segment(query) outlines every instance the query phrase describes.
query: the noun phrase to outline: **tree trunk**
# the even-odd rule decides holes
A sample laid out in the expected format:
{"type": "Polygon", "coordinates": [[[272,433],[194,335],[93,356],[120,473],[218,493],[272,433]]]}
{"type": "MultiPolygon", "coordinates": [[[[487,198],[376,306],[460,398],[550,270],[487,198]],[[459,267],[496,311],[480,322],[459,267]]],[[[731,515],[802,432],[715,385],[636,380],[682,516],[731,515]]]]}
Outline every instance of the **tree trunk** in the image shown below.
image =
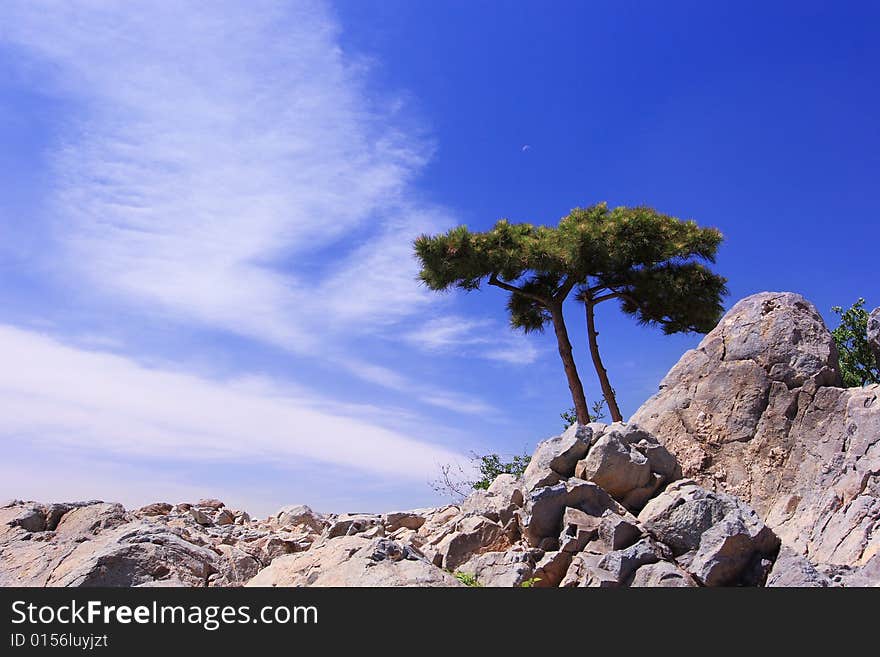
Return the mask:
{"type": "Polygon", "coordinates": [[[561,304],[549,308],[557,340],[559,353],[563,363],[577,417],[579,423],[586,424],[590,422],[590,417],[583,387],[577,371],[572,352],[572,347],[564,321],[561,304]]]}
{"type": "Polygon", "coordinates": [[[597,339],[598,334],[595,325],[595,306],[588,298],[585,302],[587,326],[589,348],[594,366],[599,379],[603,395],[607,403],[611,418],[613,422],[621,422],[623,419],[616,401],[616,396],[608,378],[607,372],[600,357],[597,339]]]}

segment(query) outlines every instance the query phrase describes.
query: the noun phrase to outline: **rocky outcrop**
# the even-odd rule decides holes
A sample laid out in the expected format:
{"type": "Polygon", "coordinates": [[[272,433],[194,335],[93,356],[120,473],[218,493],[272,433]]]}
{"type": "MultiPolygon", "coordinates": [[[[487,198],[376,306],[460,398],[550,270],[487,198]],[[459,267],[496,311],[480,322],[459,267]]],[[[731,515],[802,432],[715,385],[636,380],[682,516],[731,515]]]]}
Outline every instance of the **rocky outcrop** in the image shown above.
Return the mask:
{"type": "MultiPolygon", "coordinates": [[[[795,555],[804,555],[813,566],[832,575],[841,584],[860,580],[880,565],[880,385],[842,389],[834,340],[813,305],[797,294],[786,293],[761,293],[738,302],[696,349],[686,353],[661,382],[660,391],[638,410],[631,421],[655,435],[680,461],[684,474],[710,490],[724,491],[749,503],[795,555]]],[[[770,580],[774,582],[789,581],[781,573],[778,566],[770,580]]],[[[792,565],[793,572],[804,568],[792,565]]]]}
{"type": "Polygon", "coordinates": [[[248,582],[247,586],[398,587],[460,586],[458,580],[447,572],[431,564],[424,556],[409,545],[386,538],[367,539],[358,534],[320,542],[304,553],[285,556],[277,559],[248,582]]]}
{"type": "Polygon", "coordinates": [[[0,586],[240,586],[279,556],[307,549],[320,536],[310,527],[278,527],[276,520],[252,522],[246,513],[223,508],[222,502],[207,500],[194,505],[155,503],[130,513],[120,505],[97,501],[47,505],[15,501],[0,508],[0,586]]]}
{"type": "Polygon", "coordinates": [[[538,445],[535,458],[522,478],[501,474],[486,491],[477,490],[460,505],[378,514],[323,515],[303,505],[285,507],[265,520],[256,520],[215,500],[179,504],[155,503],[129,513],[121,505],[96,502],[55,505],[15,502],[0,510],[0,585],[53,586],[461,586],[463,581],[485,586],[585,587],[762,585],[778,549],[778,540],[749,507],[734,498],[707,490],[690,481],[681,481],[679,463],[653,436],[636,426],[619,423],[577,426],[538,445]]]}
{"type": "Polygon", "coordinates": [[[868,342],[874,354],[877,367],[880,368],[880,308],[876,308],[869,317],[867,326],[868,342]]]}
{"type": "Polygon", "coordinates": [[[50,504],[17,501],[0,508],[0,586],[443,586],[566,587],[863,586],[880,584],[880,385],[842,389],[835,343],[814,307],[797,294],[763,293],[740,301],[696,349],[686,353],[661,384],[661,390],[627,423],[575,425],[538,445],[524,476],[503,475],[459,504],[375,514],[321,514],[304,505],[287,506],[262,521],[213,499],[174,505],[159,501],[134,511],[99,501],[50,504]]]}

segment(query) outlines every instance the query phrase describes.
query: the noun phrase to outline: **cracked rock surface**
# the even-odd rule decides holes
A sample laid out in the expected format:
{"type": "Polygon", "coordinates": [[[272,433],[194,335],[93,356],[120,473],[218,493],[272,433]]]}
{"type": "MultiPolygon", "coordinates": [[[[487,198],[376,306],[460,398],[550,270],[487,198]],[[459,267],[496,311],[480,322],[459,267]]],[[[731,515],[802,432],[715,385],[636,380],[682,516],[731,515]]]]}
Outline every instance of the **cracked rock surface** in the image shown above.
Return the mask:
{"type": "MultiPolygon", "coordinates": [[[[842,389],[834,340],[814,306],[798,294],[766,292],[749,297],[736,304],[694,350],[687,352],[662,381],[659,392],[638,410],[631,420],[656,436],[680,461],[684,476],[691,477],[706,488],[731,493],[750,504],[793,552],[841,583],[858,583],[880,567],[880,385],[842,389]]],[[[785,581],[778,573],[773,581],[785,581]]]]}

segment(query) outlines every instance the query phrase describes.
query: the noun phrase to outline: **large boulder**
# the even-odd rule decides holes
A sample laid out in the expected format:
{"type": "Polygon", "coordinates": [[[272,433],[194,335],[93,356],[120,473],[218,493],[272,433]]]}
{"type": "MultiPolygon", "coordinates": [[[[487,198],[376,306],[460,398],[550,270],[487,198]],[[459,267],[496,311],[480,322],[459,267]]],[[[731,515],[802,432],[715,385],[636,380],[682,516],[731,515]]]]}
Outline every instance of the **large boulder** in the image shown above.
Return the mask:
{"type": "Polygon", "coordinates": [[[532,579],[536,566],[535,552],[522,550],[503,551],[485,552],[475,556],[459,566],[457,571],[474,577],[478,584],[484,587],[519,587],[528,580],[532,579]]]}
{"type": "Polygon", "coordinates": [[[577,463],[574,473],[576,477],[594,482],[630,510],[638,510],[662,487],[681,476],[681,471],[677,461],[654,437],[633,424],[615,423],[602,432],[592,446],[585,458],[577,463]]]}
{"type": "Polygon", "coordinates": [[[278,510],[274,516],[275,522],[281,527],[291,527],[304,526],[313,531],[319,532],[323,530],[328,524],[326,520],[322,515],[315,512],[309,507],[305,505],[298,504],[285,506],[278,510]]]}
{"type": "Polygon", "coordinates": [[[459,582],[450,574],[431,564],[411,547],[385,538],[366,539],[357,534],[322,542],[306,552],[281,557],[262,570],[245,585],[251,587],[288,586],[354,587],[393,587],[460,586],[459,582]]]}
{"type": "Polygon", "coordinates": [[[524,507],[519,515],[524,538],[530,546],[538,547],[546,540],[556,541],[563,528],[563,519],[567,508],[577,509],[591,516],[600,518],[608,512],[626,516],[626,510],[612,498],[609,494],[596,484],[572,477],[554,485],[538,488],[530,492],[526,498],[524,507]]]}
{"type": "Polygon", "coordinates": [[[445,536],[437,545],[436,561],[446,570],[454,571],[462,564],[469,560],[473,555],[488,552],[502,551],[510,547],[511,542],[505,529],[499,524],[481,516],[467,516],[457,522],[453,531],[445,536]]]}
{"type": "Polygon", "coordinates": [[[680,564],[690,573],[706,586],[720,586],[745,583],[752,573],[751,569],[765,560],[771,563],[779,548],[779,539],[754,511],[740,500],[724,493],[709,491],[688,480],[681,480],[670,485],[665,492],[649,502],[639,515],[639,522],[653,538],[670,548],[680,564]]]}
{"type": "Polygon", "coordinates": [[[661,382],[660,391],[637,411],[631,421],[652,433],[680,460],[684,475],[707,488],[731,493],[749,503],[775,532],[795,552],[808,555],[812,563],[861,568],[880,550],[880,532],[873,531],[880,519],[880,385],[843,389],[841,385],[836,344],[813,304],[793,293],[760,293],[738,302],[696,349],[686,353],[661,382]]]}
{"type": "Polygon", "coordinates": [[[568,428],[562,435],[551,438],[539,443],[522,477],[522,488],[527,492],[540,487],[551,486],[573,475],[577,464],[588,452],[593,436],[592,426],[575,423],[568,428]]]}
{"type": "Polygon", "coordinates": [[[806,557],[784,545],[780,550],[766,581],[766,587],[787,587],[810,588],[827,587],[831,585],[829,578],[818,571],[806,557]]]}
{"type": "MultiPolygon", "coordinates": [[[[218,557],[216,552],[186,540],[166,527],[146,520],[131,520],[119,504],[94,503],[79,506],[67,505],[71,510],[64,514],[55,530],[49,530],[45,522],[39,530],[37,523],[31,520],[32,505],[15,506],[0,510],[0,521],[7,529],[0,544],[0,586],[138,586],[160,581],[173,581],[179,585],[192,586],[206,586],[210,574],[216,572],[218,557]]],[[[52,507],[43,507],[51,519],[52,507]]]]}

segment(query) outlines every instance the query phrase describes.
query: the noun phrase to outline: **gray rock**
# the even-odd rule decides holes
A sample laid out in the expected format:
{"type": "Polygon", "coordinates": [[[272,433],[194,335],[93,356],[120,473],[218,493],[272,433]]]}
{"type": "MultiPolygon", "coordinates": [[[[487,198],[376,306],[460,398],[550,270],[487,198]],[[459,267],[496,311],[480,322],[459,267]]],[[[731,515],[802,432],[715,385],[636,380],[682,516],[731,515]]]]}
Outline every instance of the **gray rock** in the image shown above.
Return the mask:
{"type": "Polygon", "coordinates": [[[368,531],[373,528],[379,528],[384,529],[381,516],[369,514],[345,514],[337,517],[335,521],[330,524],[327,529],[326,534],[327,538],[334,538],[342,536],[348,536],[368,531]]]}
{"type": "Polygon", "coordinates": [[[779,539],[751,508],[735,497],[722,493],[709,491],[688,480],[681,480],[670,485],[665,492],[650,502],[639,515],[639,520],[648,533],[671,549],[688,571],[706,586],[719,586],[735,584],[752,573],[749,569],[753,560],[774,555],[779,546],[779,539]]]}
{"type": "Polygon", "coordinates": [[[880,367],[880,308],[878,308],[873,311],[869,317],[867,330],[868,332],[868,341],[874,354],[877,367],[880,367]]]}
{"type": "Polygon", "coordinates": [[[315,512],[309,507],[305,505],[288,505],[278,510],[274,517],[279,526],[284,527],[306,526],[313,531],[320,532],[324,529],[327,523],[321,515],[315,512]]]}
{"type": "Polygon", "coordinates": [[[880,548],[880,534],[872,530],[880,520],[880,390],[880,385],[841,389],[835,342],[815,308],[800,296],[788,293],[763,293],[740,301],[694,351],[687,352],[662,382],[660,392],[645,403],[632,420],[656,435],[679,459],[685,474],[706,487],[736,495],[752,506],[781,539],[796,552],[808,555],[813,565],[862,568],[880,548]]]}
{"type": "Polygon", "coordinates": [[[766,587],[804,587],[815,588],[832,586],[829,578],[821,573],[811,564],[807,558],[788,547],[783,545],[780,550],[766,581],[766,587]]]}
{"type": "Polygon", "coordinates": [[[431,564],[412,548],[386,538],[368,539],[355,535],[326,541],[305,552],[281,557],[259,572],[246,586],[272,586],[389,587],[462,586],[452,575],[431,564]]]}
{"type": "Polygon", "coordinates": [[[387,532],[393,532],[401,528],[405,528],[415,531],[424,525],[426,521],[426,516],[425,511],[415,511],[393,512],[385,514],[382,518],[383,523],[387,532]]]}
{"type": "Polygon", "coordinates": [[[570,478],[551,486],[535,489],[528,493],[523,510],[520,515],[524,537],[530,546],[537,547],[544,538],[557,538],[562,530],[562,522],[566,507],[580,510],[590,515],[600,517],[609,511],[622,515],[626,515],[626,510],[611,498],[608,493],[594,483],[575,478],[570,478]]]}
{"type": "Polygon", "coordinates": [[[518,587],[533,577],[535,566],[534,555],[528,551],[510,551],[487,552],[474,556],[465,563],[459,566],[458,571],[474,576],[479,584],[485,587],[518,587]]]}
{"type": "Polygon", "coordinates": [[[557,587],[566,575],[571,564],[572,558],[572,553],[565,551],[552,551],[546,553],[536,565],[531,579],[534,579],[533,585],[537,588],[544,588],[557,587]]]}
{"type": "Polygon", "coordinates": [[[741,518],[734,514],[730,514],[703,533],[697,551],[689,562],[688,569],[696,578],[706,586],[722,586],[736,584],[741,576],[746,571],[757,552],[754,538],[747,529],[741,518]]]}
{"type": "Polygon", "coordinates": [[[209,549],[195,545],[164,529],[153,525],[137,522],[103,531],[92,540],[76,543],[76,547],[51,571],[44,585],[49,586],[95,586],[128,587],[171,578],[184,582],[189,586],[206,586],[208,577],[215,569],[217,554],[209,549]]]}
{"type": "Polygon", "coordinates": [[[690,575],[672,563],[664,561],[660,561],[655,563],[643,565],[637,569],[629,585],[634,588],[641,587],[675,588],[680,587],[697,587],[696,583],[690,575]]]}
{"type": "Polygon", "coordinates": [[[554,437],[539,443],[523,475],[523,489],[525,493],[537,488],[554,485],[561,480],[572,476],[577,462],[585,456],[589,450],[592,437],[592,431],[587,425],[580,425],[576,423],[570,426],[562,435],[554,437]]]}
{"type": "Polygon", "coordinates": [[[189,514],[196,523],[203,526],[209,526],[214,524],[212,519],[207,512],[195,507],[191,507],[189,510],[189,514]]]}
{"type": "Polygon", "coordinates": [[[661,555],[657,548],[650,539],[643,539],[625,549],[611,552],[603,556],[598,562],[598,567],[604,571],[609,573],[619,585],[624,584],[637,569],[643,565],[655,563],[660,560],[661,555]]]}
{"type": "Polygon", "coordinates": [[[737,498],[723,493],[706,490],[690,480],[680,480],[671,484],[662,494],[650,501],[637,518],[647,532],[657,540],[670,547],[675,556],[699,549],[705,533],[717,525],[722,527],[723,521],[739,522],[757,552],[769,554],[775,551],[779,544],[779,539],[765,524],[754,510],[737,498]]]}
{"type": "Polygon", "coordinates": [[[445,536],[437,545],[437,550],[443,569],[453,571],[466,562],[474,555],[486,552],[495,552],[504,550],[511,545],[504,529],[501,525],[479,516],[470,516],[462,519],[457,523],[453,532],[445,536]]]}
{"type": "Polygon", "coordinates": [[[634,424],[615,423],[606,428],[590,450],[586,458],[578,462],[575,471],[577,477],[595,482],[630,510],[638,510],[664,485],[680,477],[681,472],[675,457],[652,436],[634,424]]]}
{"type": "Polygon", "coordinates": [[[621,550],[629,547],[636,543],[641,537],[642,533],[638,526],[633,522],[624,517],[614,514],[607,514],[600,520],[598,531],[598,538],[610,551],[621,550]]]}
{"type": "Polygon", "coordinates": [[[565,588],[572,587],[584,588],[588,587],[605,588],[616,588],[620,585],[616,576],[599,566],[602,555],[584,553],[573,555],[569,568],[558,586],[565,588]]]}

